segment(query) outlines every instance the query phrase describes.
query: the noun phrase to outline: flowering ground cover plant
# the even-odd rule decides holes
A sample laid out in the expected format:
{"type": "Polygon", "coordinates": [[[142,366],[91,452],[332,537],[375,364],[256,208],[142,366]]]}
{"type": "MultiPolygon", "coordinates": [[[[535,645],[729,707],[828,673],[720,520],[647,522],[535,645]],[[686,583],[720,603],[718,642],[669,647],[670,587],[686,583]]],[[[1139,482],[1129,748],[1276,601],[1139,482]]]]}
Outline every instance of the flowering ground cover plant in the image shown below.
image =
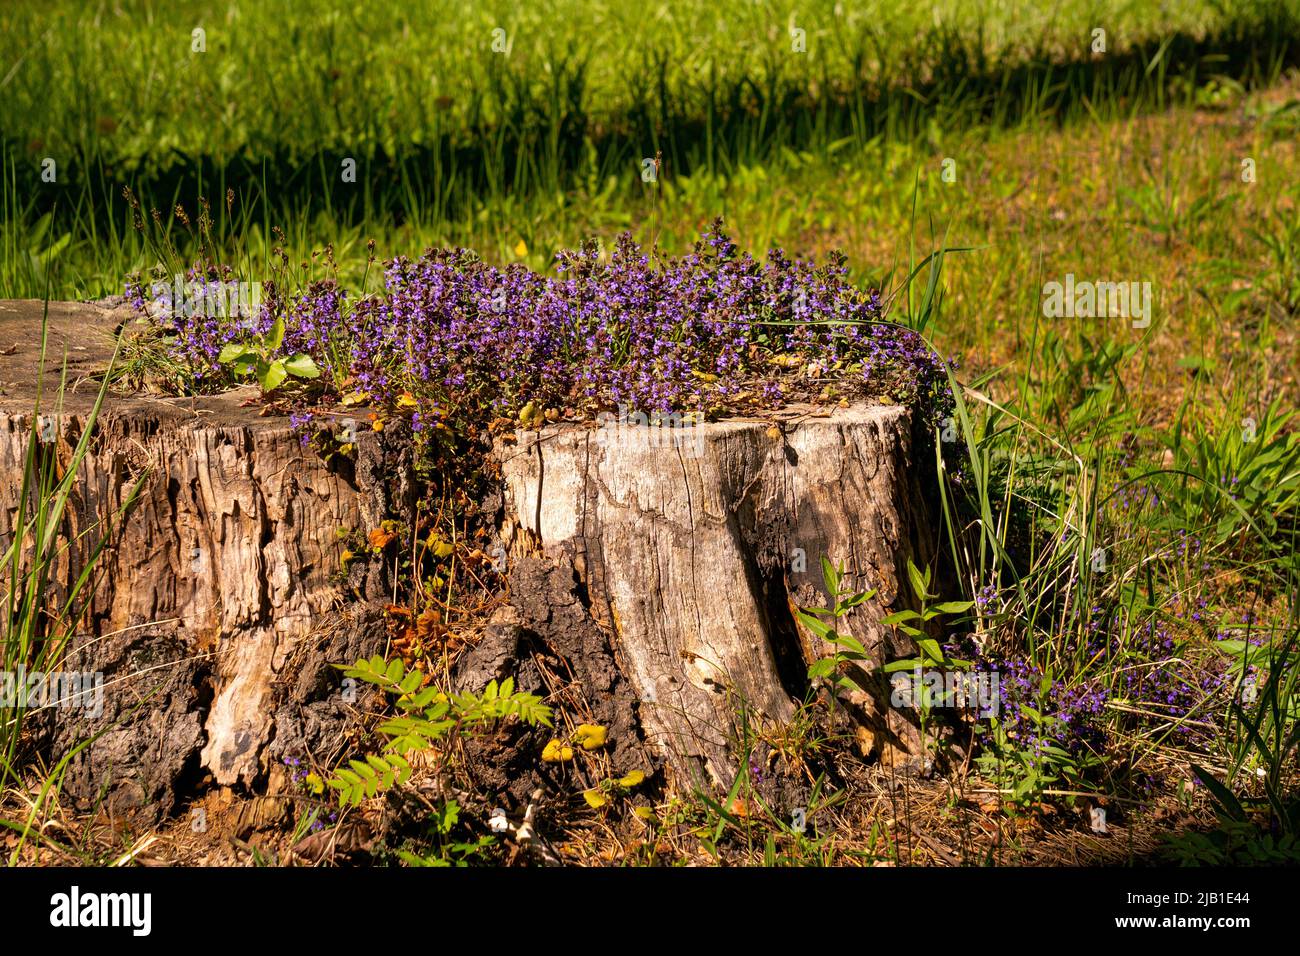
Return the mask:
{"type": "MultiPolygon", "coordinates": [[[[403,410],[415,431],[528,410],[584,419],[621,405],[647,414],[698,411],[706,415],[761,410],[789,402],[878,397],[914,405],[932,422],[951,404],[945,365],[917,332],[886,321],[879,293],[866,293],[850,283],[843,257],[833,256],[824,264],[791,259],[775,248],[763,264],[738,249],[716,222],[687,256],[659,261],[624,235],[607,257],[592,243],[557,256],[557,275],[544,277],[518,264],[499,269],[465,249],[431,250],[418,258],[396,257],[385,268],[380,292],[355,295],[328,278],[287,293],[269,282],[258,313],[241,321],[214,310],[173,310],[152,299],[137,276],[130,286],[134,305],[158,321],[171,356],[188,367],[195,390],[231,385],[232,355],[247,356],[252,343],[272,343],[263,360],[305,364],[321,373],[316,395],[403,410]]],[[[223,274],[199,268],[191,274],[219,285],[223,274]]]]}

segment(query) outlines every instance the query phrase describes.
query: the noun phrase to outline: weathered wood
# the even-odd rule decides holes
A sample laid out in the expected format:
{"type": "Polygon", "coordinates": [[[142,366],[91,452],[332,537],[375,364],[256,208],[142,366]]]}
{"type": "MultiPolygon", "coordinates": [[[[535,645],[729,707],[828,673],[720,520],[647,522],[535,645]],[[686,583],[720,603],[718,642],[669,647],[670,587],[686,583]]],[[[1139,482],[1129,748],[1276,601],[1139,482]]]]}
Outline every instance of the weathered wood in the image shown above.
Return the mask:
{"type": "MultiPolygon", "coordinates": [[[[72,641],[72,659],[105,672],[110,691],[109,716],[128,721],[127,734],[111,734],[122,746],[98,745],[85,757],[106,776],[85,781],[90,788],[113,781],[128,806],[161,798],[159,778],[208,775],[219,785],[250,784],[265,771],[265,746],[276,734],[277,708],[286,698],[276,685],[299,677],[303,641],[327,622],[341,600],[339,529],[374,527],[381,507],[362,467],[355,479],[304,450],[283,416],[264,418],[241,403],[252,395],[246,390],[202,398],[112,397],[96,422],[96,438],[78,476],[68,521],[71,539],[58,580],[69,581],[106,529],[113,534],[83,626],[87,636],[72,641]],[[111,530],[109,520],[141,473],[147,480],[126,521],[111,530]],[[134,705],[159,688],[170,719],[152,712],[159,700],[133,712],[134,705]],[[164,674],[170,668],[187,674],[179,686],[164,674]],[[168,652],[159,659],[157,635],[166,633],[168,652]],[[176,734],[166,725],[179,722],[186,730],[176,734]]],[[[66,462],[86,419],[97,386],[76,379],[105,365],[112,349],[112,331],[129,316],[87,305],[58,304],[51,307],[51,360],[42,412],[52,418],[57,453],[66,462]],[[64,349],[69,357],[69,389],[59,408],[55,395],[64,349]]],[[[0,343],[17,346],[0,363],[0,548],[11,540],[34,404],[35,370],[39,353],[40,303],[0,303],[0,343]]]]}
{"type": "MultiPolygon", "coordinates": [[[[517,552],[539,547],[549,558],[575,566],[588,587],[592,615],[614,632],[621,661],[643,703],[641,718],[651,740],[669,753],[676,771],[727,785],[734,776],[737,715],[741,703],[770,721],[787,721],[805,690],[807,666],[833,649],[795,622],[794,606],[826,606],[820,563],[823,556],[846,568],[849,586],[876,590],[876,597],[849,613],[840,629],[862,640],[876,663],[912,654],[915,647],[879,622],[892,609],[912,604],[904,569],[907,558],[923,550],[919,494],[912,475],[910,414],[900,405],[864,405],[827,411],[787,412],[779,429],[767,421],[732,420],[673,428],[610,425],[591,430],[564,426],[517,434],[516,442],[499,446],[507,494],[507,540],[517,552]]],[[[871,690],[849,700],[878,753],[917,752],[917,733],[900,712],[890,710],[878,684],[861,675],[871,690]]]]}

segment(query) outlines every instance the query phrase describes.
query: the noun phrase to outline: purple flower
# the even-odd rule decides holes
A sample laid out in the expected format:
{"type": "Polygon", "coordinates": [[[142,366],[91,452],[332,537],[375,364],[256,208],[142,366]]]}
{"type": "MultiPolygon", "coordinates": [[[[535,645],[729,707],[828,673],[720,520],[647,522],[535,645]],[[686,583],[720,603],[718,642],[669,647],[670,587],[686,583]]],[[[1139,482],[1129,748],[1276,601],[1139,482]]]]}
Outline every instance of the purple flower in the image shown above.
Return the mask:
{"type": "MultiPolygon", "coordinates": [[[[373,403],[391,403],[407,392],[420,404],[411,424],[418,433],[439,422],[481,422],[499,414],[512,415],[526,402],[577,409],[589,417],[622,404],[647,414],[765,405],[816,398],[830,380],[844,396],[887,394],[921,408],[931,424],[952,407],[946,364],[916,332],[886,323],[878,292],[864,293],[848,281],[845,258],[834,254],[823,264],[791,258],[774,248],[762,264],[736,246],[716,222],[686,257],[654,262],[625,234],[604,259],[593,242],[556,255],[556,276],[540,276],[519,265],[491,267],[466,249],[431,250],[417,259],[395,257],[383,270],[383,293],[358,300],[328,280],[288,294],[265,282],[261,312],[246,326],[203,315],[174,315],[160,319],[174,335],[173,353],[189,365],[197,381],[221,385],[226,374],[216,360],[224,343],[263,334],[279,319],[286,329],[278,355],[308,354],[322,371],[322,382],[348,380],[373,403]]],[[[307,428],[305,413],[295,413],[293,427],[307,428]]]]}

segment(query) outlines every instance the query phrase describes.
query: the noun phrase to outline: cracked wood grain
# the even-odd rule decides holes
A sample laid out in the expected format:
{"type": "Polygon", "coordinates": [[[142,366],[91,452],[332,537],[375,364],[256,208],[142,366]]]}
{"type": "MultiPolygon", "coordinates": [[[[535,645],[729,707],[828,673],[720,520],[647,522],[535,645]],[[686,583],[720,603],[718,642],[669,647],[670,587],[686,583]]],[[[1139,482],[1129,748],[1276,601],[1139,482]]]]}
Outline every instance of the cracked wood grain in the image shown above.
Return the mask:
{"type": "MultiPolygon", "coordinates": [[[[768,437],[768,422],[731,420],[705,424],[697,458],[681,444],[636,441],[634,436],[562,425],[518,434],[516,446],[500,448],[509,514],[528,540],[557,562],[573,562],[586,582],[593,617],[614,631],[619,655],[642,702],[642,726],[679,774],[728,786],[736,769],[737,716],[742,700],[761,720],[788,721],[807,688],[806,667],[830,648],[795,623],[791,594],[813,593],[822,604],[821,557],[846,566],[848,582],[879,595],[850,614],[844,628],[868,646],[878,663],[915,652],[879,620],[910,601],[905,585],[905,560],[924,551],[924,519],[911,467],[911,419],[901,406],[858,406],[787,422],[780,441],[768,437]],[[791,560],[801,548],[807,565],[791,560]]],[[[871,692],[849,700],[884,754],[913,752],[918,742],[914,727],[871,692]]]]}

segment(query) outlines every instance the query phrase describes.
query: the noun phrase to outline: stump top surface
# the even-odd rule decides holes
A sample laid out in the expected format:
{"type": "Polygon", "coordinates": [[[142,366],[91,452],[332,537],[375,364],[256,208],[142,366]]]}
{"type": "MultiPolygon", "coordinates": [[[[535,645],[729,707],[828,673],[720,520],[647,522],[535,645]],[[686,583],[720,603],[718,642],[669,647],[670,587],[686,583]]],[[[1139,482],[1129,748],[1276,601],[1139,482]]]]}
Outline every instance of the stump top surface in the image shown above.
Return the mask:
{"type": "MultiPolygon", "coordinates": [[[[49,306],[49,329],[45,373],[47,390],[57,389],[64,355],[67,355],[67,377],[70,386],[103,370],[113,355],[113,335],[124,315],[89,303],[51,302],[49,306]]],[[[24,397],[35,392],[40,366],[42,317],[44,306],[41,300],[0,300],[0,386],[4,396],[24,397]]]]}
{"type": "MultiPolygon", "coordinates": [[[[135,317],[129,306],[53,301],[49,303],[48,338],[44,374],[42,408],[51,411],[59,405],[58,388],[66,366],[67,387],[60,404],[65,412],[83,413],[92,407],[100,384],[99,376],[112,361],[116,332],[135,317]]],[[[41,330],[44,302],[30,300],[0,300],[0,412],[29,413],[34,409],[40,375],[41,330]]],[[[242,403],[257,392],[250,386],[215,395],[182,398],[138,393],[116,393],[106,400],[106,409],[116,416],[138,414],[155,421],[177,423],[205,419],[216,425],[251,425],[286,427],[284,418],[262,418],[257,407],[244,407],[242,403]]]]}
{"type": "MultiPolygon", "coordinates": [[[[92,406],[99,386],[99,376],[112,360],[116,332],[137,316],[127,304],[126,303],[50,302],[43,405],[48,410],[58,402],[57,393],[66,355],[67,389],[61,404],[65,411],[84,412],[92,406]]],[[[105,405],[112,415],[137,414],[162,422],[271,427],[288,427],[284,416],[263,416],[257,403],[244,404],[258,393],[251,385],[212,395],[179,397],[141,393],[113,393],[105,405]]],[[[31,412],[35,402],[40,365],[43,301],[31,300],[0,300],[0,412],[16,413],[31,412]]],[[[791,404],[760,416],[740,414],[727,416],[702,425],[713,435],[762,423],[795,426],[829,420],[831,424],[893,416],[906,411],[900,406],[861,400],[850,406],[791,404]]],[[[584,434],[592,426],[567,422],[542,428],[541,435],[550,438],[561,432],[584,434]]]]}

